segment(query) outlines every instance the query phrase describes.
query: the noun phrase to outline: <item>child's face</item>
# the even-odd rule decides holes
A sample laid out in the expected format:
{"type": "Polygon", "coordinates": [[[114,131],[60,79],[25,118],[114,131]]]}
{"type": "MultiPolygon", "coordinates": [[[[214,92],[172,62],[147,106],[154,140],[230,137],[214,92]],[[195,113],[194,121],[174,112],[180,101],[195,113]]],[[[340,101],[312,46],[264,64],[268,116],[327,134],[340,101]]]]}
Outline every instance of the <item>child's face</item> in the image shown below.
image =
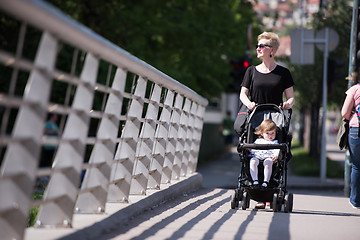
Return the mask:
{"type": "Polygon", "coordinates": [[[264,131],[262,134],[263,138],[266,140],[271,141],[275,139],[276,137],[276,130],[271,130],[269,131],[264,131]]]}

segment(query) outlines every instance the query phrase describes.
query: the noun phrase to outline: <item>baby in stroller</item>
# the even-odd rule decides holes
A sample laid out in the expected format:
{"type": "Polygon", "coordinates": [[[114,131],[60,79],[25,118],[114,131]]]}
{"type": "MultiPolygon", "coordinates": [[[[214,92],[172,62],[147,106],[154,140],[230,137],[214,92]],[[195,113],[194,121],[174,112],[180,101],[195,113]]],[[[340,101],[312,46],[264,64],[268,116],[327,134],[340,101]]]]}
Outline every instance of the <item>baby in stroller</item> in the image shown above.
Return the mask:
{"type": "MultiPolygon", "coordinates": [[[[272,149],[264,150],[252,149],[250,152],[251,159],[250,160],[250,173],[253,180],[253,187],[259,187],[258,174],[258,166],[260,161],[263,161],[264,171],[264,178],[263,182],[261,186],[266,187],[268,186],[272,171],[273,162],[276,162],[280,152],[280,149],[272,149]]],[[[278,140],[274,139],[276,138],[277,127],[275,123],[270,119],[265,119],[260,125],[255,133],[260,137],[255,140],[254,144],[279,144],[278,140]]]]}
{"type": "Polygon", "coordinates": [[[262,104],[256,106],[247,118],[244,132],[240,135],[238,148],[237,148],[240,158],[241,167],[238,179],[238,185],[231,199],[231,208],[239,207],[239,201],[243,210],[249,207],[250,199],[256,201],[264,207],[266,202],[270,202],[270,207],[275,211],[280,211],[283,204],[285,212],[291,212],[293,204],[293,194],[287,191],[287,164],[291,157],[290,147],[292,138],[289,132],[289,124],[291,117],[291,111],[288,112],[274,104],[262,104]]]}

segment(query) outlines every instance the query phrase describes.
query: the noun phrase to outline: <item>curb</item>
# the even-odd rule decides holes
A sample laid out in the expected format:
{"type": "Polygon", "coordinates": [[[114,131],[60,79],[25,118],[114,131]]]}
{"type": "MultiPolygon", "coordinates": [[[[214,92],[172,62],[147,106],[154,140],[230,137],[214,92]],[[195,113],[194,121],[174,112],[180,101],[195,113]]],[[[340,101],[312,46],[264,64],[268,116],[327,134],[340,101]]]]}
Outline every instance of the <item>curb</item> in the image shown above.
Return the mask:
{"type": "Polygon", "coordinates": [[[122,225],[130,219],[153,207],[187,192],[191,192],[201,188],[202,182],[202,175],[198,173],[195,173],[189,177],[174,184],[163,190],[159,190],[144,198],[116,212],[105,219],[90,226],[79,230],[73,233],[58,239],[65,240],[69,240],[74,239],[78,240],[83,239],[98,239],[102,235],[116,230],[119,225],[122,225]]]}
{"type": "Polygon", "coordinates": [[[150,209],[167,201],[187,193],[195,191],[202,187],[202,175],[196,172],[186,177],[182,177],[178,180],[174,180],[171,184],[161,184],[160,190],[147,190],[145,195],[130,195],[129,199],[129,203],[107,203],[106,212],[105,214],[74,214],[73,221],[73,228],[28,228],[25,233],[24,240],[31,240],[35,239],[40,240],[45,240],[56,239],[67,240],[98,239],[105,234],[115,231],[119,226],[123,225],[128,221],[133,218],[150,209]]]}
{"type": "Polygon", "coordinates": [[[330,190],[344,190],[344,179],[337,179],[327,178],[323,183],[320,178],[314,177],[310,177],[296,176],[290,175],[288,178],[287,187],[288,189],[299,190],[320,190],[324,191],[325,190],[329,191],[330,190]]]}
{"type": "Polygon", "coordinates": [[[288,184],[287,189],[292,190],[323,190],[321,191],[328,190],[344,190],[344,185],[289,185],[288,184]]]}

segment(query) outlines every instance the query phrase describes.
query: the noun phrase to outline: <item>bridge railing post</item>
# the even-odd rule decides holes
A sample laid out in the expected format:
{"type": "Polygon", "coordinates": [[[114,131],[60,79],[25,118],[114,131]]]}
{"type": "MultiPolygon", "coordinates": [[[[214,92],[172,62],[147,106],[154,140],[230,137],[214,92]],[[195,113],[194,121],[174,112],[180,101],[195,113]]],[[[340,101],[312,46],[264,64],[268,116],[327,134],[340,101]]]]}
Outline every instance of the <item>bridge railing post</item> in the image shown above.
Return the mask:
{"type": "Polygon", "coordinates": [[[208,101],[190,89],[86,28],[45,2],[37,0],[0,0],[0,8],[14,24],[8,24],[13,32],[17,26],[21,33],[17,52],[13,52],[5,47],[0,47],[0,67],[14,74],[2,73],[5,85],[11,85],[8,90],[4,86],[0,91],[0,113],[7,112],[1,115],[0,148],[0,230],[3,239],[22,239],[27,226],[30,210],[38,208],[35,227],[72,227],[74,214],[104,214],[108,202],[127,203],[131,195],[146,195],[148,190],[161,190],[161,184],[171,184],[179,181],[195,172],[200,145],[204,112],[208,101]],[[46,116],[51,113],[60,116],[59,136],[52,138],[44,134],[46,116]],[[39,168],[42,150],[47,145],[57,145],[52,165],[47,168],[39,168]],[[31,28],[30,36],[35,36],[31,43],[37,50],[34,59],[30,58],[32,50],[27,48],[25,53],[21,49],[27,33],[25,25],[31,28]],[[45,186],[38,186],[39,179],[45,179],[45,186]],[[71,63],[59,68],[59,62],[71,63]],[[40,195],[40,199],[33,201],[34,195],[40,195]],[[107,66],[108,74],[102,72],[107,66]]]}
{"type": "Polygon", "coordinates": [[[89,160],[89,166],[86,170],[79,194],[76,204],[75,211],[79,213],[101,213],[105,211],[105,207],[107,200],[108,186],[109,184],[111,171],[117,139],[122,106],[127,73],[126,71],[120,68],[117,68],[112,86],[112,92],[110,92],[108,100],[105,107],[104,114],[100,123],[95,144],[89,160]]]}
{"type": "MultiPolygon", "coordinates": [[[[36,57],[33,66],[31,66],[30,73],[22,99],[18,99],[14,96],[9,95],[5,96],[1,99],[2,103],[6,102],[8,108],[16,106],[18,110],[11,135],[1,137],[0,143],[5,153],[1,163],[0,192],[0,217],[5,219],[0,220],[0,227],[3,239],[22,239],[27,220],[32,200],[33,189],[41,148],[41,139],[43,135],[45,108],[48,103],[49,91],[51,84],[49,73],[53,70],[56,57],[57,41],[48,33],[44,33],[41,39],[36,57]]],[[[18,66],[18,59],[14,58],[9,58],[7,62],[11,63],[18,66]]]]}

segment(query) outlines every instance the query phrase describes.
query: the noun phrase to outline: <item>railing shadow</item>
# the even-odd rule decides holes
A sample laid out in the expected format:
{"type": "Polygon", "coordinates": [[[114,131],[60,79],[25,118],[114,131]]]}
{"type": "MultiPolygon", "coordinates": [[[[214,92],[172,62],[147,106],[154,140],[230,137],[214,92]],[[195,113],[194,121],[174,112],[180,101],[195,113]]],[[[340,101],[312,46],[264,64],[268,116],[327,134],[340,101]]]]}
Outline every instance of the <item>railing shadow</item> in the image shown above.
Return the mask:
{"type": "Polygon", "coordinates": [[[291,217],[298,215],[344,217],[360,217],[360,214],[354,213],[347,213],[331,211],[306,210],[296,209],[292,213],[277,212],[273,212],[269,209],[262,210],[252,209],[245,211],[239,209],[235,209],[224,210],[230,199],[226,194],[229,194],[229,190],[221,189],[210,189],[202,188],[201,190],[168,202],[164,204],[157,210],[145,213],[132,221],[128,226],[122,226],[113,232],[102,236],[101,240],[105,240],[123,236],[127,239],[135,240],[152,238],[158,236],[162,239],[182,239],[192,234],[197,231],[195,226],[199,227],[210,214],[222,212],[218,219],[206,221],[205,227],[207,230],[200,235],[197,239],[214,239],[225,225],[235,217],[239,216],[239,225],[234,225],[234,234],[225,238],[239,240],[248,238],[246,232],[251,230],[255,223],[258,223],[257,215],[260,219],[265,216],[267,220],[264,222],[260,220],[259,225],[259,230],[266,234],[268,240],[283,239],[291,239],[290,226],[291,217]],[[137,232],[132,235],[131,231],[136,229],[137,232]],[[143,224],[150,220],[150,225],[143,224]],[[161,232],[165,229],[172,232],[161,232]],[[161,219],[161,215],[166,216],[161,219]],[[125,235],[130,233],[131,236],[125,235]],[[193,200],[191,198],[199,198],[193,200]],[[153,219],[153,224],[150,219],[153,219]]]}
{"type": "Polygon", "coordinates": [[[240,239],[238,240],[242,239],[242,238],[244,234],[246,229],[250,223],[254,218],[257,213],[257,210],[253,210],[247,217],[245,221],[243,221],[236,234],[234,238],[235,239],[240,239]]]}
{"type": "MultiPolygon", "coordinates": [[[[179,210],[167,217],[166,217],[159,222],[153,225],[135,237],[131,238],[132,240],[141,239],[146,239],[155,235],[159,231],[164,228],[171,223],[182,217],[186,214],[195,209],[201,205],[206,203],[211,200],[219,197],[227,193],[227,190],[220,190],[220,191],[210,196],[205,197],[194,202],[179,210]]],[[[176,239],[182,237],[181,232],[185,232],[202,219],[225,203],[231,200],[227,198],[222,201],[215,203],[206,210],[193,219],[188,223],[184,225],[177,231],[173,233],[172,239],[176,239]]],[[[153,217],[153,214],[146,214],[140,219],[135,219],[135,222],[129,227],[125,226],[108,235],[102,236],[101,240],[111,239],[111,238],[127,232],[131,229],[137,226],[153,217]]],[[[176,206],[181,204],[188,199],[194,198],[191,196],[187,196],[185,199],[183,198],[179,200],[175,204],[171,203],[164,205],[161,211],[165,212],[170,209],[175,208],[176,206]]],[[[201,189],[200,192],[196,192],[196,195],[205,195],[213,191],[213,189],[201,189]]]]}
{"type": "MultiPolygon", "coordinates": [[[[226,203],[230,202],[230,198],[225,198],[225,199],[212,205],[207,209],[199,214],[197,216],[193,218],[181,227],[170,236],[169,239],[179,239],[184,236],[185,233],[191,229],[195,224],[199,222],[220,207],[226,203]]],[[[219,226],[219,227],[226,221],[220,220],[216,223],[212,225],[216,227],[219,226]]],[[[209,238],[203,238],[206,239],[211,239],[209,238]]],[[[231,213],[234,214],[234,213],[235,212],[231,213]]],[[[211,232],[214,233],[214,231],[211,232]]]]}

